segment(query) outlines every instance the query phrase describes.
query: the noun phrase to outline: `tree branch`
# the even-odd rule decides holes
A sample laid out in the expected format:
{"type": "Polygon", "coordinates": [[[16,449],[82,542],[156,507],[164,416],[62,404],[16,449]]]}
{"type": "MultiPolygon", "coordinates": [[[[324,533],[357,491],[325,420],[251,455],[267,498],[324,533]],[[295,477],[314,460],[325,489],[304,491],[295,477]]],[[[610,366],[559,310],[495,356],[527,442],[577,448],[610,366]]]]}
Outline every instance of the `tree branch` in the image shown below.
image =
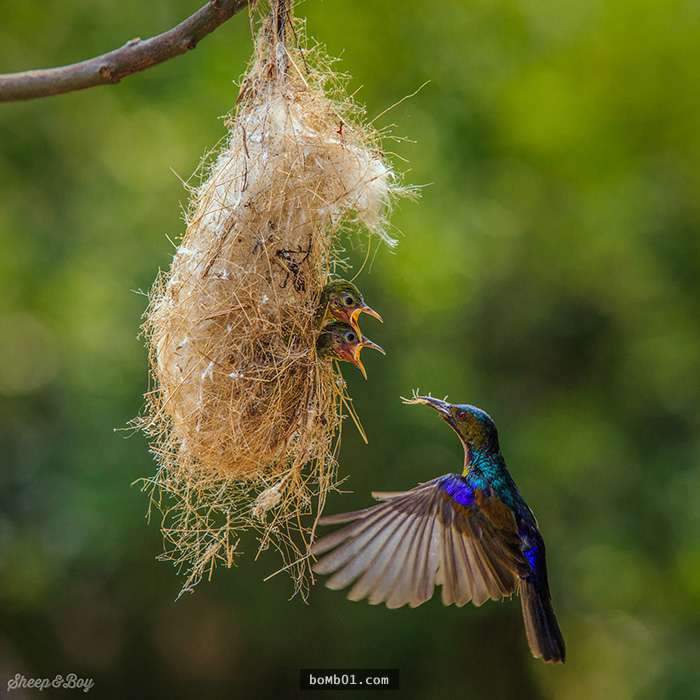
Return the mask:
{"type": "Polygon", "coordinates": [[[27,100],[70,92],[101,85],[113,84],[132,74],[142,71],[193,49],[199,41],[229,19],[248,4],[248,0],[210,0],[203,7],[172,29],[148,39],[133,38],[122,47],[88,60],[66,66],[0,75],[0,102],[27,100]]]}

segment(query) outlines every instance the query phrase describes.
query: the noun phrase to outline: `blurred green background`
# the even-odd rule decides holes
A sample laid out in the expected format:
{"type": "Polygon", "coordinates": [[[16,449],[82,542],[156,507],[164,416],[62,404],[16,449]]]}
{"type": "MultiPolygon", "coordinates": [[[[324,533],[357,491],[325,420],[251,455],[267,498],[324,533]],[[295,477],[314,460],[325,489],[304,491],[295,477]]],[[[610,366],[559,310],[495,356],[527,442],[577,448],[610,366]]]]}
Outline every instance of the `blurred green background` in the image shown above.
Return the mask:
{"type": "MultiPolygon", "coordinates": [[[[393,220],[404,235],[396,254],[382,250],[360,283],[387,323],[366,329],[390,354],[367,358],[370,383],[345,370],[371,439],[367,447],[347,428],[341,464],[353,494],[331,498],[329,513],[368,504],[370,489],[401,489],[460,466],[458,442],[427,409],[403,407],[398,398],[415,387],[482,406],[495,417],[510,470],[536,513],[547,541],[554,601],[569,646],[566,666],[548,667],[529,657],[518,602],[445,610],[438,598],[415,610],[390,611],[346,601],[342,594],[317,586],[308,606],[294,598],[284,576],[261,582],[278,564],[272,555],[254,564],[250,540],[242,564],[174,604],[181,581],[170,566],[153,561],[161,548],[157,524],[144,524],[145,498],[131,482],[155,469],[141,437],[112,432],[138,413],[146,383],[144,348],[136,336],[148,289],[159,267],[168,265],[186,197],[180,182],[224,132],[220,116],[230,108],[251,46],[248,19],[238,15],[189,54],[114,86],[0,108],[0,692],[14,673],[45,677],[72,672],[95,678],[97,697],[295,697],[300,666],[400,667],[403,697],[430,698],[686,699],[700,696],[700,235],[700,4],[695,0],[441,0],[306,1],[299,7],[312,35],[328,45],[373,117],[429,79],[429,86],[379,120],[410,140],[389,146],[410,163],[407,181],[428,186],[419,204],[402,203],[393,220]]],[[[196,9],[200,0],[1,2],[0,72],[71,62],[170,27],[196,9]]]]}

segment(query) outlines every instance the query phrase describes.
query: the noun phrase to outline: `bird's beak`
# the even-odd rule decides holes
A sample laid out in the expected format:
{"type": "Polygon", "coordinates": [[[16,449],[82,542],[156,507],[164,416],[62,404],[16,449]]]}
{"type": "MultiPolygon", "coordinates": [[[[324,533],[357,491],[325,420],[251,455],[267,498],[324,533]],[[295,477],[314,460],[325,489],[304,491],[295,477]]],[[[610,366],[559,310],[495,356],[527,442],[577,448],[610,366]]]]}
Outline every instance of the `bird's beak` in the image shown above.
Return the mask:
{"type": "Polygon", "coordinates": [[[404,399],[404,403],[409,404],[416,404],[429,405],[439,413],[441,417],[454,427],[454,420],[451,413],[451,404],[445,401],[429,396],[418,395],[413,397],[412,399],[404,399]]]}
{"type": "Polygon", "coordinates": [[[353,362],[358,368],[362,374],[365,380],[367,380],[367,373],[360,356],[363,349],[366,348],[372,349],[380,352],[385,355],[386,354],[382,347],[370,340],[363,337],[362,341],[355,347],[353,354],[353,362]]]}
{"type": "Polygon", "coordinates": [[[365,337],[364,336],[360,345],[363,348],[367,348],[375,350],[379,352],[384,355],[386,355],[386,353],[382,347],[370,340],[365,337]]]}
{"type": "Polygon", "coordinates": [[[350,324],[361,338],[361,331],[359,325],[359,317],[363,312],[383,323],[383,318],[378,312],[368,305],[363,305],[363,306],[356,308],[352,313],[349,320],[350,324]]]}
{"type": "Polygon", "coordinates": [[[383,319],[379,312],[378,312],[368,305],[364,305],[354,312],[353,317],[356,313],[359,316],[360,313],[365,313],[379,321],[381,323],[383,323],[383,319]]]}

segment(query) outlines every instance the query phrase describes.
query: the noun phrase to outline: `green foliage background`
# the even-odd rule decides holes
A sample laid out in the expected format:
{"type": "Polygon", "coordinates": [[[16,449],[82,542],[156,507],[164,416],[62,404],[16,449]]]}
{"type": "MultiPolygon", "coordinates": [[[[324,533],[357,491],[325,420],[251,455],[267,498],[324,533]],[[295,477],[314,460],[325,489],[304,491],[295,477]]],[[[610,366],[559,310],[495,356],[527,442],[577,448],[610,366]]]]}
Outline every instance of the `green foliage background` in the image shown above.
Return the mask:
{"type": "MultiPolygon", "coordinates": [[[[529,658],[517,602],[447,610],[436,599],[416,610],[391,611],[347,602],[341,594],[317,587],[308,606],[294,599],[283,576],[261,583],[276,565],[275,557],[248,558],[175,605],[179,582],[170,566],[153,561],[161,546],[157,525],[144,525],[145,497],[129,483],[154,470],[142,439],[112,432],[138,413],[146,383],[144,350],[136,335],[145,299],[131,291],[148,289],[158,267],[168,265],[185,195],[180,183],[224,132],[220,116],[230,108],[251,46],[248,20],[239,15],[188,55],[114,86],[0,109],[0,689],[17,672],[44,677],[71,671],[95,678],[97,697],[295,697],[300,666],[400,667],[403,697],[644,699],[700,697],[700,653],[700,412],[700,4],[692,0],[473,0],[307,1],[299,9],[317,36],[353,75],[352,87],[374,116],[429,79],[429,86],[380,120],[411,140],[392,147],[410,162],[409,182],[429,183],[419,204],[402,204],[393,221],[405,235],[396,254],[381,251],[360,284],[387,320],[383,327],[366,321],[366,333],[388,348],[388,358],[368,357],[369,383],[345,371],[371,439],[368,447],[346,429],[342,465],[354,493],[330,500],[329,512],[366,505],[370,489],[400,489],[459,467],[459,445],[428,410],[401,406],[398,397],[416,387],[482,406],[496,418],[511,471],[537,514],[548,544],[553,595],[569,647],[569,663],[555,669],[529,658]]],[[[0,72],[71,62],[170,27],[199,5],[189,0],[54,0],[38,3],[0,1],[0,72]]]]}

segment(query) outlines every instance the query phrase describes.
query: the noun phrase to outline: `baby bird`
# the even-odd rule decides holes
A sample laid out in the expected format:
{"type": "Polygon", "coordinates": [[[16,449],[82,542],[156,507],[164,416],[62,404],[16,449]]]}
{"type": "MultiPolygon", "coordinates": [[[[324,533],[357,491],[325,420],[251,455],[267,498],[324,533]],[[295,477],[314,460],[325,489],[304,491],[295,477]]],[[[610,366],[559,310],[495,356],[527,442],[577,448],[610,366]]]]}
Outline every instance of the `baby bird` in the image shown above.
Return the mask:
{"type": "Polygon", "coordinates": [[[357,287],[351,282],[339,278],[328,283],[322,292],[317,315],[318,326],[330,317],[336,320],[350,325],[358,336],[362,336],[358,321],[360,314],[365,313],[383,323],[383,319],[380,314],[365,303],[363,296],[357,287]]]}
{"type": "Polygon", "coordinates": [[[335,321],[328,324],[322,329],[316,344],[317,353],[320,359],[334,359],[351,363],[358,368],[366,380],[367,374],[360,357],[361,352],[363,348],[370,348],[385,354],[384,350],[378,345],[360,334],[348,323],[335,321]]]}

